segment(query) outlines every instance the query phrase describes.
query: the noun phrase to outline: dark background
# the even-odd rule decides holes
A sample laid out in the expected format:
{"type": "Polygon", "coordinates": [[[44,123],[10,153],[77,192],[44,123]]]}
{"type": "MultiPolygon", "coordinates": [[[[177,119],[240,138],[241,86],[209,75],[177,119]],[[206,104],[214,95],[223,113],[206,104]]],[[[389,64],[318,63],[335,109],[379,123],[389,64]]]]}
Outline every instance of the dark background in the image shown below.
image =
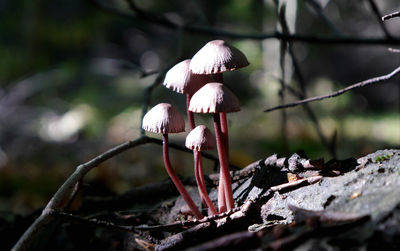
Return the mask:
{"type": "MultiPolygon", "coordinates": [[[[280,104],[279,92],[281,75],[279,41],[275,39],[236,39],[218,34],[220,30],[243,34],[274,33],[277,28],[276,5],[271,1],[186,1],[137,1],[138,6],[145,14],[138,15],[123,1],[1,0],[0,5],[0,165],[0,211],[7,220],[11,214],[26,214],[44,206],[50,197],[79,164],[89,160],[115,145],[139,137],[140,119],[145,88],[151,85],[159,73],[166,70],[168,66],[191,57],[207,42],[214,39],[224,39],[240,49],[251,63],[249,67],[224,74],[224,81],[240,99],[242,112],[227,115],[230,123],[231,162],[241,167],[273,153],[287,154],[302,149],[311,157],[330,159],[333,153],[321,141],[310,118],[301,106],[287,110],[286,129],[282,132],[281,111],[263,113],[264,109],[280,104]],[[204,32],[190,32],[163,24],[159,20],[190,26],[205,27],[204,32]],[[213,35],[209,29],[217,29],[213,35]]],[[[361,156],[379,149],[400,147],[399,82],[398,77],[381,84],[359,89],[335,98],[310,104],[324,135],[330,142],[336,131],[336,157],[340,159],[361,156]]],[[[388,48],[399,48],[399,45],[354,43],[349,44],[294,42],[293,48],[305,80],[307,96],[324,95],[359,81],[390,73],[400,64],[400,54],[389,52],[388,48]]],[[[369,1],[321,1],[314,1],[288,1],[286,16],[292,33],[314,36],[376,38],[387,38],[370,6],[369,1]],[[312,3],[319,3],[320,14],[312,3]]],[[[89,185],[88,190],[106,196],[126,191],[133,187],[166,179],[161,156],[161,148],[157,145],[145,145],[130,150],[108,161],[89,173],[85,180],[89,185]]],[[[172,103],[184,114],[185,96],[170,92],[160,84],[151,92],[150,107],[164,101],[172,103]]],[[[192,155],[172,149],[171,159],[175,169],[182,175],[192,175],[192,155]]],[[[285,83],[295,89],[299,90],[299,82],[287,55],[285,83]]],[[[387,14],[398,10],[398,0],[376,1],[382,14],[387,14]]],[[[399,38],[400,24],[397,18],[384,22],[391,36],[399,38]]],[[[186,133],[170,136],[170,141],[183,145],[186,133]]],[[[211,126],[211,119],[206,116],[196,116],[197,121],[211,126]]],[[[299,99],[285,90],[285,103],[299,99]]],[[[206,172],[212,172],[213,163],[205,160],[206,172]]]]}

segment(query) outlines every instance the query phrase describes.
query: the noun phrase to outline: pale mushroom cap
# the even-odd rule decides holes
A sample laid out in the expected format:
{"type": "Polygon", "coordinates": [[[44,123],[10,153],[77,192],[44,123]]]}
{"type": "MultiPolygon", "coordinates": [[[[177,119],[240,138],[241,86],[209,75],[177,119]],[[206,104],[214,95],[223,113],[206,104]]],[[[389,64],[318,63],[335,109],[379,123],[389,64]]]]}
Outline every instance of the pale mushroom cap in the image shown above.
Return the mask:
{"type": "Polygon", "coordinates": [[[205,85],[193,95],[190,101],[189,110],[196,113],[216,113],[225,112],[227,113],[240,111],[240,107],[239,102],[237,98],[227,87],[220,83],[214,82],[205,85]]]}
{"type": "Polygon", "coordinates": [[[196,53],[193,57],[190,63],[190,67],[191,71],[195,74],[212,74],[235,70],[250,65],[245,55],[241,51],[222,40],[214,40],[209,42],[196,53]]]}
{"type": "Polygon", "coordinates": [[[212,134],[210,130],[204,125],[200,125],[196,127],[186,136],[185,146],[190,149],[200,151],[213,149],[215,144],[213,135],[212,134]]]}
{"type": "Polygon", "coordinates": [[[192,74],[189,67],[191,60],[187,59],[177,64],[173,67],[167,72],[164,80],[163,85],[168,88],[179,93],[185,94],[187,93],[191,95],[195,93],[199,89],[207,83],[212,81],[212,77],[209,75],[204,75],[192,74]]]}
{"type": "Polygon", "coordinates": [[[163,134],[185,132],[185,123],[183,117],[179,113],[175,107],[170,104],[166,103],[160,103],[148,111],[145,115],[143,119],[142,127],[144,130],[156,133],[161,133],[163,134]]]}

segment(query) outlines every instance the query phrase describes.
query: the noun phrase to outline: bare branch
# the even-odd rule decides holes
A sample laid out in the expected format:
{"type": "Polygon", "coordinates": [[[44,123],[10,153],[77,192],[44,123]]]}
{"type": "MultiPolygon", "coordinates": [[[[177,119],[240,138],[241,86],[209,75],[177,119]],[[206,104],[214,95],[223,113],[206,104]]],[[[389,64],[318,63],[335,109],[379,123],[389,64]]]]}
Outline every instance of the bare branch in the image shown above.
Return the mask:
{"type": "Polygon", "coordinates": [[[56,216],[60,218],[63,218],[76,222],[84,223],[97,226],[115,230],[129,232],[133,232],[135,231],[135,227],[131,226],[117,225],[111,222],[88,218],[68,213],[63,212],[59,210],[50,210],[48,215],[56,216]]]}
{"type": "MultiPolygon", "coordinates": [[[[42,212],[42,213],[26,231],[11,250],[27,250],[32,242],[45,226],[52,222],[53,216],[50,212],[62,209],[66,206],[65,200],[70,194],[73,189],[80,180],[92,169],[96,167],[105,161],[131,148],[148,143],[153,143],[163,145],[161,140],[145,136],[139,137],[141,138],[126,142],[115,147],[87,162],[78,166],[75,171],[64,183],[53,196],[42,212]]],[[[170,144],[171,147],[183,151],[191,153],[193,152],[190,150],[175,144],[170,144]]],[[[217,161],[217,158],[208,154],[203,154],[204,157],[217,161]]]]}
{"type": "Polygon", "coordinates": [[[384,16],[382,17],[382,21],[385,21],[396,17],[400,17],[400,11],[398,11],[384,16]]]}
{"type": "Polygon", "coordinates": [[[357,88],[364,87],[368,85],[374,84],[386,81],[392,78],[397,75],[400,71],[400,66],[393,71],[389,74],[373,78],[360,82],[339,90],[333,93],[326,95],[313,97],[305,99],[295,102],[266,109],[264,112],[269,112],[280,109],[292,107],[316,101],[334,97],[341,95],[346,92],[357,88]]]}
{"type": "Polygon", "coordinates": [[[138,139],[126,142],[111,149],[89,161],[85,163],[78,166],[75,171],[65,182],[58,190],[53,196],[42,212],[42,213],[34,222],[25,232],[15,245],[12,250],[27,250],[32,242],[45,226],[52,222],[53,217],[49,212],[56,210],[61,209],[65,206],[64,201],[74,187],[89,171],[103,162],[124,151],[130,148],[144,144],[149,142],[149,137],[140,137],[138,139]]]}
{"type": "MultiPolygon", "coordinates": [[[[298,79],[299,84],[300,88],[300,91],[295,90],[295,89],[288,85],[286,87],[287,90],[298,97],[300,99],[306,98],[306,83],[303,75],[298,61],[293,48],[294,46],[294,42],[289,40],[288,42],[288,52],[291,57],[293,66],[298,79]]],[[[316,131],[323,145],[327,148],[331,155],[335,158],[336,156],[336,152],[334,144],[328,140],[326,136],[323,133],[321,128],[317,117],[312,110],[308,105],[304,105],[303,107],[313,124],[316,131]]],[[[284,34],[290,34],[290,32],[284,13],[279,14],[279,21],[281,25],[284,34]]],[[[314,1],[311,1],[317,4],[319,4],[314,1]]],[[[280,68],[282,68],[282,63],[280,68]]],[[[282,74],[282,79],[284,76],[282,74]]]]}
{"type": "MultiPolygon", "coordinates": [[[[286,87],[287,85],[285,81],[286,69],[285,65],[286,61],[286,56],[288,44],[287,40],[280,40],[280,60],[281,76],[280,83],[281,87],[279,93],[280,103],[283,104],[285,103],[285,99],[286,87]]],[[[287,120],[288,122],[286,110],[281,110],[281,135],[285,152],[289,153],[289,146],[287,134],[287,120]]],[[[281,7],[276,1],[277,9],[278,21],[281,25],[283,34],[290,34],[286,21],[285,12],[286,14],[286,5],[282,3],[281,7]]]]}
{"type": "Polygon", "coordinates": [[[78,181],[75,185],[72,192],[71,193],[67,202],[66,205],[67,210],[69,210],[71,205],[72,205],[72,203],[76,197],[78,193],[82,186],[83,181],[82,180],[82,179],[78,181]]]}
{"type": "MultiPolygon", "coordinates": [[[[237,33],[202,25],[177,24],[165,18],[161,15],[154,15],[140,9],[135,5],[130,7],[131,9],[136,15],[131,15],[121,10],[102,5],[101,3],[96,3],[99,7],[108,12],[132,19],[137,18],[144,21],[171,29],[182,29],[182,31],[193,34],[198,34],[216,36],[221,38],[240,39],[251,39],[255,40],[274,39],[289,40],[297,42],[327,44],[339,44],[352,45],[356,44],[373,45],[400,45],[400,38],[395,38],[391,39],[385,38],[364,38],[348,36],[337,37],[335,36],[318,36],[299,34],[284,34],[277,31],[269,33],[237,33]]],[[[132,0],[125,0],[131,2],[133,2],[132,0]]]]}
{"type": "Polygon", "coordinates": [[[307,0],[306,2],[316,11],[318,15],[332,31],[336,34],[341,36],[342,34],[342,33],[335,25],[325,14],[322,7],[321,7],[320,3],[315,0],[307,0]]]}
{"type": "Polygon", "coordinates": [[[377,19],[378,22],[382,30],[385,34],[387,38],[392,38],[392,37],[389,31],[383,22],[382,18],[381,20],[382,15],[377,6],[374,0],[368,0],[370,6],[377,19]]]}

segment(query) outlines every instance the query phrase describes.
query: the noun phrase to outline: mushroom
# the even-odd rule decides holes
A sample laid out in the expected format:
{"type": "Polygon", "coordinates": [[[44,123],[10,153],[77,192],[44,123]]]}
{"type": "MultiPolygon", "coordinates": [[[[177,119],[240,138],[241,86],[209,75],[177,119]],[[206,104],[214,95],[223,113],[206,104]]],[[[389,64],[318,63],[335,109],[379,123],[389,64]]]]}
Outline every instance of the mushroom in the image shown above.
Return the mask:
{"type": "Polygon", "coordinates": [[[220,113],[235,112],[240,110],[238,99],[236,97],[227,87],[220,83],[213,82],[205,85],[193,95],[190,101],[189,110],[198,113],[213,113],[214,123],[218,153],[220,164],[220,182],[218,194],[218,203],[219,211],[222,212],[226,211],[225,205],[228,210],[232,209],[234,206],[228,161],[224,143],[221,134],[220,113]]]}
{"type": "Polygon", "coordinates": [[[177,110],[172,105],[165,103],[160,103],[147,112],[143,119],[142,129],[155,133],[159,133],[163,135],[163,158],[166,170],[181,195],[197,219],[202,219],[203,217],[199,210],[196,206],[189,194],[177,176],[171,165],[169,157],[168,146],[168,133],[179,133],[185,131],[185,124],[184,120],[177,110]]]}
{"type": "MultiPolygon", "coordinates": [[[[190,70],[195,74],[215,74],[217,82],[223,83],[223,78],[222,73],[228,71],[232,71],[250,65],[245,55],[238,49],[234,47],[226,42],[222,40],[214,40],[209,42],[198,51],[193,57],[190,63],[190,70]]],[[[229,160],[229,143],[228,130],[226,114],[225,112],[220,113],[221,128],[223,140],[225,145],[226,153],[229,160]]]]}
{"type": "MultiPolygon", "coordinates": [[[[212,75],[198,75],[192,74],[189,68],[191,59],[187,59],[172,67],[166,74],[163,84],[166,87],[172,90],[182,94],[186,94],[186,108],[189,125],[192,131],[195,127],[195,123],[194,119],[193,112],[189,111],[188,108],[191,97],[195,92],[207,83],[212,81],[212,75]]],[[[203,197],[201,196],[202,203],[204,204],[206,203],[203,197]]]]}
{"type": "Polygon", "coordinates": [[[195,125],[193,114],[192,112],[188,110],[189,103],[192,95],[199,89],[207,83],[212,81],[211,75],[204,75],[192,74],[189,67],[191,60],[187,59],[177,64],[169,70],[166,74],[163,84],[166,87],[172,90],[182,94],[186,94],[186,102],[187,114],[190,127],[191,130],[194,129],[195,125]]]}
{"type": "Polygon", "coordinates": [[[250,65],[245,55],[241,51],[222,40],[214,40],[209,42],[196,53],[193,57],[190,63],[190,70],[195,74],[219,74],[228,71],[232,71],[250,65]]]}
{"type": "Polygon", "coordinates": [[[199,192],[201,196],[210,210],[212,215],[217,214],[217,210],[216,210],[214,205],[208,196],[204,180],[202,161],[200,151],[206,150],[210,150],[214,148],[214,141],[213,136],[210,130],[204,125],[199,125],[190,132],[186,137],[185,146],[190,149],[193,150],[195,158],[194,164],[195,174],[196,181],[198,185],[199,192]]]}

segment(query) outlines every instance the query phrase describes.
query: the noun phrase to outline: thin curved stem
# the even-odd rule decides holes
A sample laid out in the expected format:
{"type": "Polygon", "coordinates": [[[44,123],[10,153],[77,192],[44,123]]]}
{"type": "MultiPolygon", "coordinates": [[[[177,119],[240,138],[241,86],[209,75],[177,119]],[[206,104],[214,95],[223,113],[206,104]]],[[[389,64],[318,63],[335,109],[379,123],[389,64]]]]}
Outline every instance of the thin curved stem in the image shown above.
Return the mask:
{"type": "Polygon", "coordinates": [[[227,157],[228,161],[229,159],[229,141],[228,128],[227,117],[225,112],[221,112],[219,116],[220,116],[221,131],[227,157]]]}
{"type": "Polygon", "coordinates": [[[218,195],[218,205],[219,213],[222,213],[227,211],[227,203],[225,199],[225,191],[222,178],[222,175],[220,175],[219,178],[218,195]]]}
{"type": "Polygon", "coordinates": [[[234,203],[231,184],[231,180],[226,153],[223,140],[221,136],[220,116],[218,113],[214,113],[214,126],[215,130],[216,138],[218,153],[220,164],[220,182],[219,186],[224,186],[224,189],[225,199],[227,202],[227,209],[230,210],[234,208],[234,203]]]}
{"type": "Polygon", "coordinates": [[[191,96],[190,94],[186,94],[186,107],[188,120],[190,127],[190,128],[192,131],[195,127],[195,122],[193,112],[189,111],[189,107],[191,96]]]}
{"type": "MultiPolygon", "coordinates": [[[[229,144],[228,127],[226,114],[225,112],[221,112],[220,115],[220,120],[222,136],[225,147],[228,161],[229,159],[229,144]]],[[[223,74],[221,73],[217,73],[219,74],[215,74],[216,80],[218,82],[223,84],[223,74]]]]}
{"type": "Polygon", "coordinates": [[[203,180],[199,171],[198,164],[198,158],[202,158],[197,150],[193,150],[194,160],[194,170],[195,178],[197,185],[198,190],[201,200],[202,205],[206,208],[208,208],[208,206],[201,188],[201,184],[203,184],[203,180]]]}
{"type": "MultiPolygon", "coordinates": [[[[222,139],[224,143],[225,151],[225,153],[229,162],[229,143],[228,126],[226,113],[222,112],[224,113],[220,113],[220,120],[222,139]]],[[[225,196],[225,190],[223,186],[220,186],[220,188],[217,194],[221,197],[219,201],[221,201],[220,212],[225,212],[226,210],[226,205],[228,204],[227,199],[225,196]]],[[[215,74],[216,80],[216,81],[222,83],[223,85],[223,74],[221,73],[217,73],[219,74],[215,74]]],[[[220,175],[220,183],[221,181],[222,175],[221,177],[220,175]]]]}
{"type": "Polygon", "coordinates": [[[197,219],[201,219],[204,217],[196,206],[189,194],[182,183],[177,176],[172,167],[170,163],[168,148],[168,134],[163,134],[163,157],[165,166],[168,174],[178,190],[181,195],[197,219]]]}
{"type": "MultiPolygon", "coordinates": [[[[191,96],[188,92],[186,95],[186,108],[188,120],[190,126],[190,130],[192,130],[196,127],[194,118],[194,114],[193,112],[189,110],[189,107],[191,96]]],[[[203,206],[207,207],[207,204],[201,192],[199,187],[198,187],[201,200],[203,206]]],[[[193,150],[194,161],[196,164],[196,156],[195,150],[193,150]]],[[[197,180],[197,173],[195,172],[196,182],[197,180]]],[[[195,169],[196,171],[196,167],[195,165],[195,169]]],[[[200,178],[201,180],[201,177],[200,178]]]]}
{"type": "Polygon", "coordinates": [[[214,205],[208,195],[207,192],[204,180],[204,177],[202,165],[202,159],[199,151],[195,150],[194,149],[195,155],[195,176],[198,187],[200,191],[200,193],[206,204],[210,210],[212,214],[213,215],[217,214],[217,211],[214,205]]]}

